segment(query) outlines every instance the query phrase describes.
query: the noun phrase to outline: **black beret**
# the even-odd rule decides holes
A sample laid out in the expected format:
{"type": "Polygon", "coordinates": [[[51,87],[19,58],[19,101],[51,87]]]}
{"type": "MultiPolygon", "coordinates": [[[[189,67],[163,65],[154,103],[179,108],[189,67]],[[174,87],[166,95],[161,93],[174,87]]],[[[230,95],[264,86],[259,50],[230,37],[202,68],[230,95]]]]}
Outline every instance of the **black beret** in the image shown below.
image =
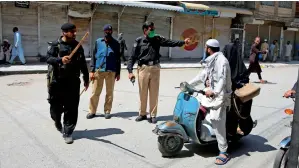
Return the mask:
{"type": "Polygon", "coordinates": [[[108,30],[112,30],[112,26],[110,24],[106,24],[103,28],[104,31],[108,30]]]}
{"type": "Polygon", "coordinates": [[[76,28],[76,26],[74,24],[70,23],[66,23],[61,26],[61,30],[66,31],[71,30],[76,28]]]}

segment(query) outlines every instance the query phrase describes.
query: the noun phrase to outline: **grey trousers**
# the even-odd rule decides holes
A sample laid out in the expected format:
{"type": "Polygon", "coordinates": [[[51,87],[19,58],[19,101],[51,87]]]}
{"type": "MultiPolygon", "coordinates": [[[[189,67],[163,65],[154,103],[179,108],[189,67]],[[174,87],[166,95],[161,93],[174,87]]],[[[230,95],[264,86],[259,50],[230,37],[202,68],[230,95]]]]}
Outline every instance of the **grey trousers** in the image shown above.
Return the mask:
{"type": "MultiPolygon", "coordinates": [[[[220,152],[227,152],[228,145],[226,137],[226,118],[227,106],[222,106],[216,111],[220,110],[219,116],[219,120],[215,120],[211,119],[210,121],[211,121],[214,132],[215,133],[218,145],[218,148],[220,152]]],[[[212,112],[214,111],[210,111],[210,113],[212,112]]]]}

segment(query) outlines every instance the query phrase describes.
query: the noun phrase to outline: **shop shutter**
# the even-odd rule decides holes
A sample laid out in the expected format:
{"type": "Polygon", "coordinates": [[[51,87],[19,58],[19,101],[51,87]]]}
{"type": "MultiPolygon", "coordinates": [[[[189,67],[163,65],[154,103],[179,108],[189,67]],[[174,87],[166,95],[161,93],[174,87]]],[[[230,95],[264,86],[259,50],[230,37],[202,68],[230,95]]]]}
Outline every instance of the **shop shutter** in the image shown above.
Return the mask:
{"type": "Polygon", "coordinates": [[[57,40],[61,35],[61,26],[65,23],[67,22],[67,6],[48,4],[43,4],[41,5],[40,24],[40,50],[39,50],[41,55],[46,55],[48,45],[47,43],[51,41],[57,40]]]}
{"type": "Polygon", "coordinates": [[[204,31],[203,21],[204,21],[202,16],[190,15],[179,14],[174,18],[173,33],[173,39],[176,40],[183,40],[188,37],[191,38],[192,43],[188,46],[178,47],[173,48],[172,51],[172,58],[195,58],[200,59],[203,55],[202,34],[204,31]]]}
{"type": "Polygon", "coordinates": [[[37,4],[35,3],[30,2],[30,4],[29,8],[25,8],[15,7],[15,6],[14,2],[6,2],[2,3],[2,21],[3,39],[7,39],[9,40],[11,44],[13,44],[14,36],[13,31],[13,27],[18,27],[22,40],[22,44],[24,51],[24,55],[27,56],[37,56],[38,54],[38,23],[37,8],[37,4]]]}

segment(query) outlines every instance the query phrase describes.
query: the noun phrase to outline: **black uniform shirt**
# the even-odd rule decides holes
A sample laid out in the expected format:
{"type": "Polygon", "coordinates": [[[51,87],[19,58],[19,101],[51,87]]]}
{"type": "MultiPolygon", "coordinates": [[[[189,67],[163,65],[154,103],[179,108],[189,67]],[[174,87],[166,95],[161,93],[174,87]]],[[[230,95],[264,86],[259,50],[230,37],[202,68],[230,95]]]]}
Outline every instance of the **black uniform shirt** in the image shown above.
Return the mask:
{"type": "Polygon", "coordinates": [[[156,36],[152,38],[147,38],[144,36],[139,37],[136,39],[133,47],[131,56],[129,57],[127,69],[128,69],[129,73],[132,73],[134,64],[138,59],[138,64],[146,64],[151,61],[158,62],[159,62],[160,56],[159,52],[161,46],[164,47],[180,47],[184,45],[186,41],[177,41],[166,39],[163,37],[159,35],[156,36]]]}
{"type": "Polygon", "coordinates": [[[80,70],[83,74],[83,79],[86,84],[89,80],[89,75],[87,66],[84,54],[84,50],[82,46],[80,46],[76,53],[73,56],[70,63],[63,65],[62,61],[62,57],[70,55],[71,53],[75,48],[79,42],[75,40],[71,42],[66,42],[62,41],[61,36],[58,40],[51,42],[49,42],[49,45],[47,55],[47,63],[53,66],[54,70],[54,73],[58,71],[59,69],[59,73],[56,73],[55,77],[62,78],[73,78],[80,77],[80,70]]]}

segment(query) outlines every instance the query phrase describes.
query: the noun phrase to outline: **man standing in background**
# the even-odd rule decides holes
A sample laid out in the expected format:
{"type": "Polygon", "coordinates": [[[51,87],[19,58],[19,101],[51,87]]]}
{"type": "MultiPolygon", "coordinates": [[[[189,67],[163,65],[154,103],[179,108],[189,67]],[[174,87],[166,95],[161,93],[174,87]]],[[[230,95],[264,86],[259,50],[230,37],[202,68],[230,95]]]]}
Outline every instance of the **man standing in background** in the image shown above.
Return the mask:
{"type": "Polygon", "coordinates": [[[127,48],[124,38],[123,40],[123,33],[119,33],[118,37],[118,41],[120,45],[120,55],[124,62],[124,65],[127,65],[127,61],[124,55],[124,51],[128,49],[127,48]]]}
{"type": "Polygon", "coordinates": [[[17,27],[15,27],[13,28],[14,36],[14,42],[13,46],[14,44],[12,51],[12,56],[10,61],[8,62],[11,64],[13,63],[14,59],[15,59],[17,55],[22,63],[22,65],[25,65],[26,63],[24,56],[24,51],[23,51],[21,35],[19,32],[17,27]]]}
{"type": "Polygon", "coordinates": [[[278,55],[279,50],[278,41],[276,40],[274,40],[272,45],[271,46],[271,52],[272,58],[272,62],[276,62],[278,55]]]}
{"type": "Polygon", "coordinates": [[[265,62],[267,58],[268,54],[269,46],[267,42],[267,39],[264,39],[264,42],[261,46],[261,51],[267,52],[264,54],[262,54],[263,60],[263,62],[265,62]]]}
{"type": "Polygon", "coordinates": [[[285,60],[289,62],[290,61],[291,61],[292,46],[290,43],[290,42],[289,40],[285,46],[285,60]]]}

